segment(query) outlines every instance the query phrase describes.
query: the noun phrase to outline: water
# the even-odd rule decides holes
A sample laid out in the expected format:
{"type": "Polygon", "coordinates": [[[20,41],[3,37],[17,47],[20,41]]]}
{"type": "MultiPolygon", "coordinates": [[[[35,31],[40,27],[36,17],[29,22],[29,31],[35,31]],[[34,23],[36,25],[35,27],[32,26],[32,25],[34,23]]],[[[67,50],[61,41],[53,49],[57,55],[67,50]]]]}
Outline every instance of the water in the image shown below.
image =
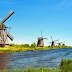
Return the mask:
{"type": "Polygon", "coordinates": [[[23,69],[25,67],[29,66],[33,66],[37,68],[41,66],[46,67],[56,68],[60,65],[61,59],[72,59],[72,49],[70,48],[65,48],[61,49],[54,49],[46,50],[32,51],[17,52],[13,53],[0,53],[0,71],[2,69],[6,69],[6,68],[11,70],[12,69],[23,69]]]}

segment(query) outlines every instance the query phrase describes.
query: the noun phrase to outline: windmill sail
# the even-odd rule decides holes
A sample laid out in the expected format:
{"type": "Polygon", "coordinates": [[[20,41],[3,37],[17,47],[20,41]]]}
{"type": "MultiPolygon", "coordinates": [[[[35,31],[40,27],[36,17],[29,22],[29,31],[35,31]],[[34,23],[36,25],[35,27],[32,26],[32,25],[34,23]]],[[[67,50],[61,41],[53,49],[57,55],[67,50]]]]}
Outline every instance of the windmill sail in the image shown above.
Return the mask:
{"type": "Polygon", "coordinates": [[[46,39],[48,38],[44,38],[42,39],[46,39]]]}
{"type": "Polygon", "coordinates": [[[7,31],[7,35],[13,42],[14,37],[7,31]]]}
{"type": "Polygon", "coordinates": [[[41,37],[38,37],[37,47],[44,47],[44,43],[43,40],[48,38],[43,38],[42,29],[41,31],[41,37]]]}
{"type": "Polygon", "coordinates": [[[3,24],[14,12],[12,9],[9,14],[1,21],[0,26],[0,47],[9,47],[9,43],[7,37],[8,37],[13,41],[14,38],[13,37],[6,29],[9,27],[7,27],[3,24]]]}
{"type": "Polygon", "coordinates": [[[14,12],[12,9],[11,12],[0,22],[3,23],[14,13],[14,12]]]}
{"type": "Polygon", "coordinates": [[[51,37],[52,41],[53,41],[52,35],[51,37]]]}
{"type": "Polygon", "coordinates": [[[53,41],[57,41],[59,40],[55,40],[53,41]]]}
{"type": "Polygon", "coordinates": [[[42,29],[41,32],[41,36],[43,37],[42,33],[42,29]]]}

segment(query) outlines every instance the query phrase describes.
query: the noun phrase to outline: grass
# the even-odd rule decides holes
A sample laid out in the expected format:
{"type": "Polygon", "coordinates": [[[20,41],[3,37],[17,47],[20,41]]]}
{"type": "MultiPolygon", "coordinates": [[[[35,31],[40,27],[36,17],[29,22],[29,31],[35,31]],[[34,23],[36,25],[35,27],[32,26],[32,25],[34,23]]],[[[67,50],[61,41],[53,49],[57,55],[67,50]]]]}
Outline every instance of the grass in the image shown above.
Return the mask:
{"type": "Polygon", "coordinates": [[[16,70],[15,69],[11,71],[7,70],[8,69],[2,70],[0,70],[0,72],[72,72],[72,60],[70,59],[62,59],[61,63],[59,67],[60,68],[49,68],[39,67],[41,68],[29,67],[22,69],[24,70],[20,69],[16,70]]]}
{"type": "Polygon", "coordinates": [[[15,47],[10,46],[12,47],[4,47],[0,48],[0,53],[7,52],[21,52],[31,50],[43,50],[48,49],[52,49],[65,48],[72,48],[72,47],[68,46],[62,46],[50,47],[45,46],[47,47],[37,47],[33,48],[29,47],[27,48],[23,47],[19,47],[13,46],[15,47]]]}
{"type": "MultiPolygon", "coordinates": [[[[34,67],[27,67],[26,69],[24,68],[23,70],[19,69],[20,70],[15,70],[15,69],[11,71],[12,72],[60,72],[61,70],[60,69],[52,68],[47,68],[41,67],[37,69],[34,67]]],[[[10,72],[9,70],[5,69],[7,70],[1,70],[0,72],[10,72]]]]}
{"type": "Polygon", "coordinates": [[[0,53],[7,52],[21,52],[29,50],[32,50],[29,48],[22,48],[10,47],[6,47],[8,48],[2,47],[4,48],[0,48],[0,53]]]}
{"type": "Polygon", "coordinates": [[[72,60],[71,59],[67,59],[66,61],[66,59],[62,59],[60,66],[61,72],[72,72],[72,60]]]}

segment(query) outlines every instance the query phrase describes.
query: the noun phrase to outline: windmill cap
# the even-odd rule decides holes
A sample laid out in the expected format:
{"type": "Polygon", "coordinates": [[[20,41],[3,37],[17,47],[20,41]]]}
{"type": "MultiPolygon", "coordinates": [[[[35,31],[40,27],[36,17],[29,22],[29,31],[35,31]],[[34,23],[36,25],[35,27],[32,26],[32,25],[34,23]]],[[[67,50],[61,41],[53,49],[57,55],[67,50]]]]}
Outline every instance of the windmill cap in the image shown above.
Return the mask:
{"type": "Polygon", "coordinates": [[[3,23],[0,23],[0,29],[4,29],[7,28],[3,23]]]}
{"type": "Polygon", "coordinates": [[[42,37],[38,37],[38,40],[44,39],[42,37]]]}

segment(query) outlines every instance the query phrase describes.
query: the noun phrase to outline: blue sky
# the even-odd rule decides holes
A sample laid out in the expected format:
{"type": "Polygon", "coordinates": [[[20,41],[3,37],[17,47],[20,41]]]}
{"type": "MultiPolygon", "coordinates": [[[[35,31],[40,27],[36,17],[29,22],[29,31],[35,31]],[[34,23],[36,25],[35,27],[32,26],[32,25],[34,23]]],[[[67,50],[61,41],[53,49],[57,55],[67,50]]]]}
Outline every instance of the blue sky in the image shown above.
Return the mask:
{"type": "Polygon", "coordinates": [[[72,0],[1,0],[0,3],[0,21],[12,10],[16,12],[4,23],[4,24],[9,27],[11,27],[10,33],[14,36],[14,41],[11,41],[9,40],[10,43],[22,44],[26,43],[30,44],[34,42],[38,43],[37,42],[37,38],[41,36],[41,29],[43,32],[43,37],[49,38],[47,39],[49,40],[44,40],[44,44],[47,45],[48,45],[47,43],[51,41],[51,37],[52,35],[54,40],[58,39],[63,42],[65,41],[66,45],[72,45],[72,0]]]}

